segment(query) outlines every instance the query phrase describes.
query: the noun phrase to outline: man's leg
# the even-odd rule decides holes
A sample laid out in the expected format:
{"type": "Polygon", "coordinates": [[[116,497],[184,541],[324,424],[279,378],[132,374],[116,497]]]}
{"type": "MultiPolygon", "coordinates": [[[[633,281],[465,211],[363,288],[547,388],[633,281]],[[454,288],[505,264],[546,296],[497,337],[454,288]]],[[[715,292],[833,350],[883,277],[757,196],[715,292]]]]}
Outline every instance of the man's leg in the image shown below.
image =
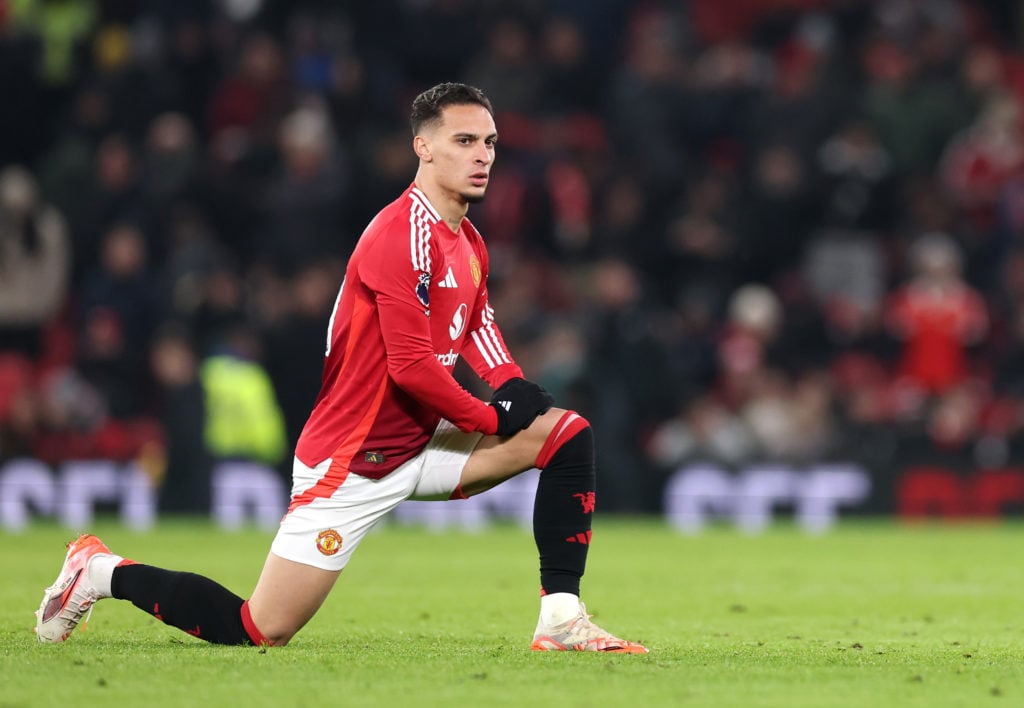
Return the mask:
{"type": "Polygon", "coordinates": [[[311,619],[328,595],[341,571],[325,570],[281,558],[270,552],[252,597],[246,601],[210,579],[193,573],[173,571],[137,564],[116,568],[113,575],[112,597],[126,599],[163,622],[212,643],[283,646],[311,619]]]}
{"type": "MultiPolygon", "coordinates": [[[[541,590],[544,596],[563,594],[578,597],[591,536],[591,519],[595,501],[596,484],[592,431],[586,419],[571,411],[551,409],[536,420],[529,428],[510,438],[487,436],[482,439],[463,469],[460,487],[465,496],[472,496],[528,469],[536,467],[542,470],[536,494],[534,513],[534,534],[540,557],[541,590]]],[[[574,614],[579,602],[568,598],[555,598],[570,603],[574,614]]]]}
{"type": "Polygon", "coordinates": [[[353,475],[329,458],[313,468],[295,460],[293,476],[302,493],[294,497],[281,523],[253,595],[248,602],[208,578],[191,573],[172,571],[127,561],[111,552],[96,536],[86,535],[71,544],[59,577],[45,592],[37,617],[36,632],[41,642],[64,642],[97,600],[110,597],[125,599],[168,624],[213,643],[232,644],[283,645],[316,613],[365,535],[415,488],[422,460],[416,456],[379,481],[353,475]]]}
{"type": "Polygon", "coordinates": [[[234,645],[283,645],[311,618],[328,594],[340,572],[324,570],[282,559],[270,553],[252,598],[248,602],[209,578],[193,573],[168,570],[127,560],[113,553],[96,536],[84,535],[71,544],[63,566],[54,585],[46,590],[37,615],[36,634],[41,643],[65,641],[98,600],[111,597],[126,600],[165,623],[212,643],[234,645]]]}
{"type": "Polygon", "coordinates": [[[194,573],[169,570],[149,565],[133,563],[114,568],[110,581],[111,591],[110,597],[126,600],[165,623],[211,643],[231,645],[260,644],[266,643],[258,633],[250,633],[245,622],[245,603],[243,599],[211,579],[194,573]]]}
{"type": "Polygon", "coordinates": [[[586,419],[571,411],[552,409],[539,417],[525,430],[509,438],[485,436],[468,459],[462,473],[460,488],[465,497],[480,493],[534,466],[541,469],[534,507],[534,537],[540,557],[541,591],[541,612],[533,646],[535,650],[578,650],[647,653],[641,645],[619,639],[590,623],[579,597],[580,580],[584,572],[591,536],[591,522],[596,499],[593,433],[586,419]]]}
{"type": "Polygon", "coordinates": [[[252,621],[270,645],[279,646],[286,644],[316,613],[331,591],[341,571],[328,570],[285,559],[270,552],[248,605],[252,621]]]}
{"type": "Polygon", "coordinates": [[[589,425],[584,418],[570,411],[551,409],[537,418],[528,428],[511,437],[483,436],[461,433],[448,423],[439,428],[426,451],[424,474],[412,496],[419,499],[463,498],[479,494],[524,471],[536,467],[543,468],[536,496],[534,514],[534,533],[541,559],[541,579],[545,605],[551,605],[552,596],[570,595],[572,612],[578,612],[579,582],[585,566],[594,496],[594,467],[592,438],[589,425]]]}

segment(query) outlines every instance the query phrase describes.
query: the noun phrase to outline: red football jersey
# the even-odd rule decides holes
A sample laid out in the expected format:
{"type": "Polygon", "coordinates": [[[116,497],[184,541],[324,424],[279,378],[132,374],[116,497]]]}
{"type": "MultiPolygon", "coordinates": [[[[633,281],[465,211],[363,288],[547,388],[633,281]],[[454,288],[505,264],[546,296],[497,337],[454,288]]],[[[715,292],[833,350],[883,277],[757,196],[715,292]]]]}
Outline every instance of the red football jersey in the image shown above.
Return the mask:
{"type": "Polygon", "coordinates": [[[989,326],[985,301],[977,292],[962,283],[942,288],[933,288],[921,283],[911,283],[902,288],[892,297],[887,315],[891,325],[905,341],[900,370],[931,392],[941,392],[962,381],[969,374],[966,347],[980,338],[989,326]]]}
{"type": "Polygon", "coordinates": [[[297,444],[296,457],[310,468],[331,457],[333,467],[344,466],[347,470],[371,478],[381,478],[423,449],[442,416],[464,431],[496,432],[497,418],[492,408],[462,388],[451,374],[460,355],[493,388],[522,373],[509,354],[489,306],[486,285],[489,259],[482,238],[466,218],[456,234],[447,226],[423,193],[413,185],[371,221],[353,252],[329,323],[325,366],[320,394],[297,444]]]}

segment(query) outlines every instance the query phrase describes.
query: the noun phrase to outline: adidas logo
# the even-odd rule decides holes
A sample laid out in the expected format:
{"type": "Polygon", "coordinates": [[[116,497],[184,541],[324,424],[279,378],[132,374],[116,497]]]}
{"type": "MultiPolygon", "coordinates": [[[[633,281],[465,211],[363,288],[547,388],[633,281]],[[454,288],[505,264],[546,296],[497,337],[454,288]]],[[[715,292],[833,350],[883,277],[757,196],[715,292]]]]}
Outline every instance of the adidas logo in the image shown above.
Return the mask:
{"type": "Polygon", "coordinates": [[[449,266],[447,273],[444,279],[438,283],[438,287],[447,288],[457,288],[458,286],[451,266],[449,266]]]}
{"type": "Polygon", "coordinates": [[[506,400],[507,401],[498,401],[497,404],[507,411],[510,411],[511,407],[511,402],[506,400]]]}

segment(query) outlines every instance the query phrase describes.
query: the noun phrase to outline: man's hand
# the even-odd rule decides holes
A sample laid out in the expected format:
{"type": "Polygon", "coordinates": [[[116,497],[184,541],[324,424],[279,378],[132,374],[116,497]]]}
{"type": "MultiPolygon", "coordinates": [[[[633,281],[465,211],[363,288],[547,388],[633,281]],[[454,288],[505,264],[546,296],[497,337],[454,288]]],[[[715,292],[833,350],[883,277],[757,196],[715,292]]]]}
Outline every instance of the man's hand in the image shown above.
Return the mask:
{"type": "Polygon", "coordinates": [[[505,437],[513,435],[529,426],[539,414],[544,413],[552,407],[554,399],[543,387],[521,378],[511,378],[494,392],[490,403],[497,413],[498,422],[497,435],[505,437]]]}

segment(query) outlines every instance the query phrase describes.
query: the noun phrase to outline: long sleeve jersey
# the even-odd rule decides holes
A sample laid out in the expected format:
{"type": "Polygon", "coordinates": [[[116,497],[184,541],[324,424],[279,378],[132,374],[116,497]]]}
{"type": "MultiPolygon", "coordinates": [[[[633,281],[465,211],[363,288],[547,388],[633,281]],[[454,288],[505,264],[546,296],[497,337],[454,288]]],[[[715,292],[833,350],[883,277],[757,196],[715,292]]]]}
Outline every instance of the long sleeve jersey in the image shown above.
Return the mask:
{"type": "Polygon", "coordinates": [[[494,319],[487,292],[488,255],[483,240],[467,218],[454,233],[420,190],[413,185],[371,221],[351,255],[329,324],[321,391],[297,444],[296,457],[306,465],[315,466],[328,458],[357,474],[379,479],[422,450],[442,416],[462,430],[494,434],[498,418],[491,407],[469,393],[453,378],[452,371],[460,355],[493,388],[522,373],[510,355],[494,319]]]}

